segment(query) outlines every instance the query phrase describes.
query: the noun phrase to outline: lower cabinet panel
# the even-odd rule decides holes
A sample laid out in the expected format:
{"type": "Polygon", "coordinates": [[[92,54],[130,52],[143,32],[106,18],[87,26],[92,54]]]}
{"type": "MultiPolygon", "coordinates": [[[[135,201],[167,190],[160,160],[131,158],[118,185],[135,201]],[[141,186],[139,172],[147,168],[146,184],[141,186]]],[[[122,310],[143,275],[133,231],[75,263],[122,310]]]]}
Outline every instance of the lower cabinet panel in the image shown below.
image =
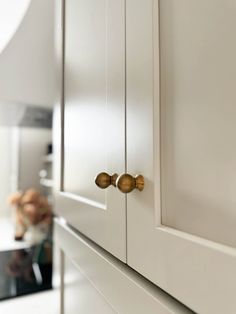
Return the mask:
{"type": "Polygon", "coordinates": [[[192,313],[191,311],[131,269],[126,265],[118,260],[101,248],[77,232],[73,230],[61,220],[57,218],[55,221],[55,237],[57,244],[64,253],[65,257],[65,271],[64,302],[65,314],[71,314],[78,313],[85,314],[101,313],[106,314],[115,313],[140,314],[147,313],[149,314],[192,313]]]}
{"type": "Polygon", "coordinates": [[[64,296],[64,310],[65,314],[79,314],[77,313],[86,314],[90,314],[94,313],[99,314],[112,314],[117,313],[111,307],[105,300],[103,296],[99,293],[82,273],[78,269],[70,259],[66,256],[65,261],[65,270],[64,277],[65,275],[64,296]]]}

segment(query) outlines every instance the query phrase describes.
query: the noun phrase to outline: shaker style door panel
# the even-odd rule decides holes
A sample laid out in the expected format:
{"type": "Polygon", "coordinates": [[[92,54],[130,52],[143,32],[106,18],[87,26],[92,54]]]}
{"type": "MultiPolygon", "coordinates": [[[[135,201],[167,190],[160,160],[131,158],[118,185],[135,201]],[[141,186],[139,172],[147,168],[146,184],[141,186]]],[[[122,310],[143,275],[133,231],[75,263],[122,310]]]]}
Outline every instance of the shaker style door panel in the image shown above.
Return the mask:
{"type": "Polygon", "coordinates": [[[236,247],[236,241],[236,137],[236,91],[235,87],[236,73],[236,40],[234,36],[234,30],[236,26],[236,2],[229,0],[224,1],[220,0],[194,1],[183,0],[179,1],[161,1],[161,83],[163,135],[162,142],[162,220],[165,225],[214,241],[236,247]]]}
{"type": "Polygon", "coordinates": [[[125,197],[112,186],[105,189],[98,188],[95,183],[95,178],[100,172],[105,172],[111,175],[124,172],[125,166],[125,124],[124,120],[125,102],[125,41],[124,0],[67,0],[65,4],[65,69],[64,86],[65,90],[64,111],[64,138],[62,174],[62,186],[58,198],[57,212],[61,215],[74,227],[120,259],[125,261],[126,243],[126,218],[125,197]]]}
{"type": "Polygon", "coordinates": [[[143,192],[135,191],[127,195],[127,261],[129,265],[183,303],[198,313],[227,313],[232,314],[236,312],[236,248],[236,147],[235,143],[236,125],[236,91],[235,87],[236,73],[236,40],[234,34],[236,26],[236,6],[233,0],[127,0],[127,92],[127,171],[133,175],[142,174],[145,178],[145,186],[143,192]]]}

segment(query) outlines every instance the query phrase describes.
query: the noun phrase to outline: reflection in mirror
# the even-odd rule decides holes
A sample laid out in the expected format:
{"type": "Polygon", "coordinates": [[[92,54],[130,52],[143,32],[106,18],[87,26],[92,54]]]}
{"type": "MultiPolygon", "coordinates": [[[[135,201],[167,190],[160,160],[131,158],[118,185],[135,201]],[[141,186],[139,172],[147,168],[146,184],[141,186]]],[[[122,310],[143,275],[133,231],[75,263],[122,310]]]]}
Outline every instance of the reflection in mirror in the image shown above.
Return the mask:
{"type": "Polygon", "coordinates": [[[50,289],[52,285],[52,211],[53,206],[52,199],[52,172],[53,150],[51,140],[52,110],[28,106],[20,106],[6,105],[0,107],[0,147],[1,165],[0,188],[0,300],[34,292],[50,289]]]}

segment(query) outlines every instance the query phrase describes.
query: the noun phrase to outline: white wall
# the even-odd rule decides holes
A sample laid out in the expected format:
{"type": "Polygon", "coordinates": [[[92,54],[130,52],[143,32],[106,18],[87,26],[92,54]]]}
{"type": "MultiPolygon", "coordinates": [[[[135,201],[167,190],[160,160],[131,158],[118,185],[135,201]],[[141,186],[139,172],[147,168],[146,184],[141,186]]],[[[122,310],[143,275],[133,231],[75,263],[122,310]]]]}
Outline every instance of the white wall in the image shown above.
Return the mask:
{"type": "Polygon", "coordinates": [[[0,0],[0,52],[4,49],[11,39],[22,20],[29,6],[31,0],[20,0],[22,1],[16,0],[0,0]]]}
{"type": "MultiPolygon", "coordinates": [[[[42,0],[32,0],[26,13],[17,30],[10,41],[5,48],[0,54],[0,104],[14,103],[15,104],[19,103],[26,104],[44,106],[52,106],[54,102],[55,84],[55,68],[54,64],[55,60],[54,53],[54,1],[42,0]]],[[[0,33],[4,30],[0,29],[0,33]]]]}

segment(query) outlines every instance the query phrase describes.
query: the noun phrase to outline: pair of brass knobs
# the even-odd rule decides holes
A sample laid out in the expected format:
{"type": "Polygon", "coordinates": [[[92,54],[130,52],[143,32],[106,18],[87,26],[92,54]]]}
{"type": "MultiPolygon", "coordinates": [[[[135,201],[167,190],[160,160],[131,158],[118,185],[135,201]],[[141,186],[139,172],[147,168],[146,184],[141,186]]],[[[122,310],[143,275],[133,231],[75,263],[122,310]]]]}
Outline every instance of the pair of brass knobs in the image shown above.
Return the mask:
{"type": "Polygon", "coordinates": [[[135,189],[137,189],[141,192],[144,188],[144,178],[142,175],[138,175],[134,177],[132,175],[128,174],[122,174],[118,176],[117,174],[110,175],[104,172],[103,172],[99,174],[98,174],[95,180],[96,185],[101,189],[105,189],[111,185],[118,188],[122,193],[129,193],[135,189]]]}

